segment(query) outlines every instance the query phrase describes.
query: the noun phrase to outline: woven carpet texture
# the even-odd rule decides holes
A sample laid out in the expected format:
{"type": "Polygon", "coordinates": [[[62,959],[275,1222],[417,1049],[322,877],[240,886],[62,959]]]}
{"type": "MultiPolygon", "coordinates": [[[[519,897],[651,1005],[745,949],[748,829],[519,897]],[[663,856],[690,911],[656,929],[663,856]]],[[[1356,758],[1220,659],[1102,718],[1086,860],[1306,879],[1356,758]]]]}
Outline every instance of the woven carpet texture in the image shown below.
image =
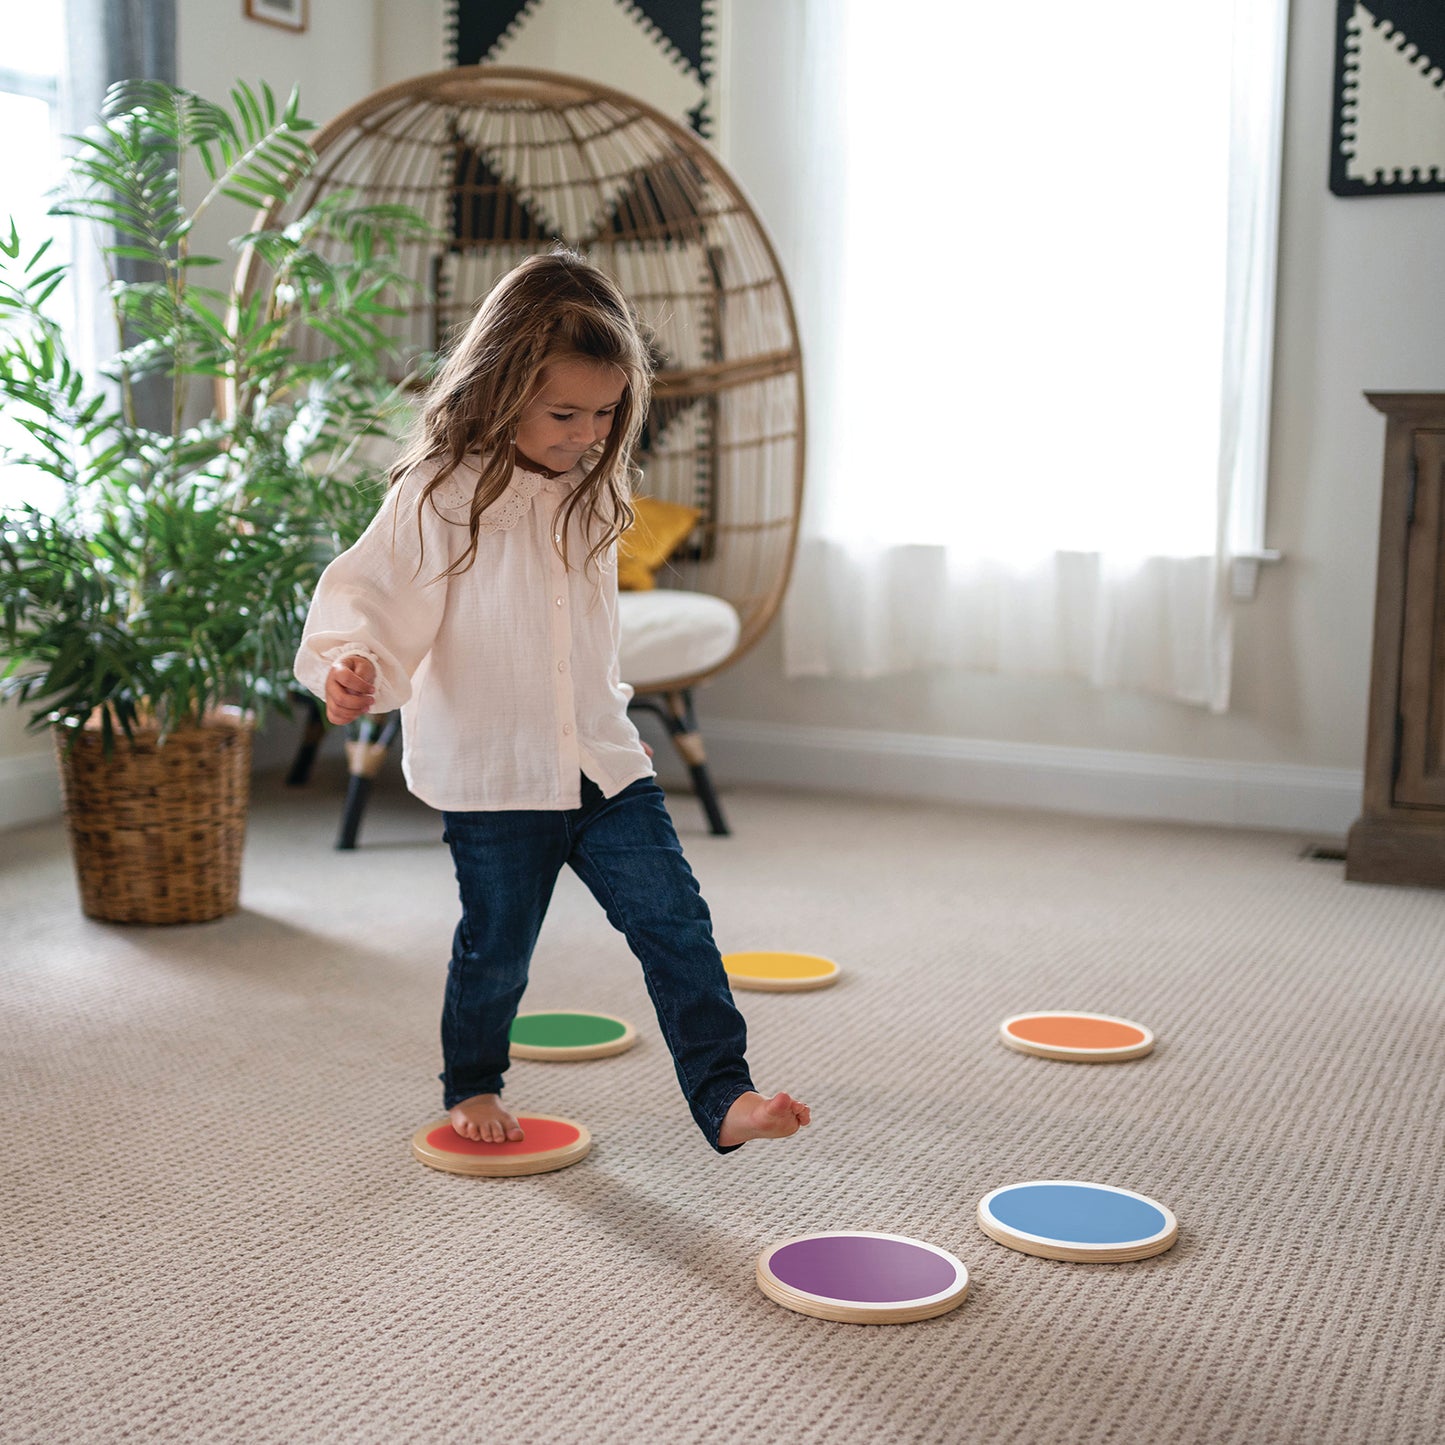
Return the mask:
{"type": "Polygon", "coordinates": [[[688,1118],[635,962],[577,879],[564,873],[540,942],[525,1007],[596,1009],[632,1020],[641,1040],[628,1054],[586,1063],[517,1062],[507,1084],[513,1106],[580,1119],[595,1138],[591,1157],[559,1173],[501,1180],[445,1176],[411,1159],[410,1134],[441,1113],[436,1020],[457,902],[437,817],[388,784],[378,789],[357,852],[333,851],[341,781],[320,777],[302,791],[262,778],[250,821],[240,913],[211,924],[163,928],[109,926],[82,918],[60,823],[0,834],[0,1098],[5,1128],[0,1217],[0,1437],[27,1442],[858,1442],[1429,1442],[1445,1436],[1445,1086],[1445,893],[1346,884],[1340,864],[1301,857],[1306,838],[744,789],[726,795],[734,836],[709,837],[689,796],[670,801],[724,950],[791,949],[835,957],[845,977],[816,994],[740,993],[755,1080],[810,1102],[812,1128],[717,1157],[688,1118]],[[883,1230],[932,1242],[965,1260],[972,1286],[961,1308],[929,1321],[883,1327],[826,1321],[783,1310],[755,1287],[755,1258],[768,1243],[817,1229],[883,1230]],[[976,1201],[996,1185],[1073,1178],[1138,1189],[1178,1215],[1180,1241],[1165,1255],[1120,1266],[1046,1261],[1000,1247],[976,1228],[976,1201]],[[1002,1017],[1040,1008],[1097,1010],[1148,1023],[1160,1041],[1150,1057],[1109,1067],[1031,1059],[996,1042],[1002,1017]]]}

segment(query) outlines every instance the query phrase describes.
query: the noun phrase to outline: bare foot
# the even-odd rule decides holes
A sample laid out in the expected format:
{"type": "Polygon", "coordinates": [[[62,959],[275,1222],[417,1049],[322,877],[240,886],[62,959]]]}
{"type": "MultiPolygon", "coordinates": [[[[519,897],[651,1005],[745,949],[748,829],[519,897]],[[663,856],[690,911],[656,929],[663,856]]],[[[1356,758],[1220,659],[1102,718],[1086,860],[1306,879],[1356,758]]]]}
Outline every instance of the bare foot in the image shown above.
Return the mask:
{"type": "Polygon", "coordinates": [[[449,1110],[449,1118],[453,1128],[458,1134],[473,1141],[497,1143],[521,1141],[524,1136],[516,1118],[503,1108],[498,1094],[479,1094],[465,1099],[449,1110]]]}
{"type": "Polygon", "coordinates": [[[810,1109],[783,1091],[767,1099],[757,1092],[746,1092],[735,1100],[725,1116],[718,1138],[719,1146],[730,1147],[753,1139],[788,1137],[810,1122],[810,1109]]]}

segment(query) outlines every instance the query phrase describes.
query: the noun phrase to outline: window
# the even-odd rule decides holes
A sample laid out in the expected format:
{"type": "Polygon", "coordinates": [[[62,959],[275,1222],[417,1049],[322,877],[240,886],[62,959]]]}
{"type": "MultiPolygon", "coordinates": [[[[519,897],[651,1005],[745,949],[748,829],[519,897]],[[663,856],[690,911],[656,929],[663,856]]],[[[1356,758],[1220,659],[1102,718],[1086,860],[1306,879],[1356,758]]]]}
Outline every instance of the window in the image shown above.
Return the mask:
{"type": "Polygon", "coordinates": [[[791,674],[878,676],[925,666],[1076,673],[1102,686],[1137,687],[1222,710],[1228,705],[1231,563],[1262,552],[1286,0],[1234,0],[1192,8],[1119,0],[1106,9],[1058,0],[1028,6],[818,0],[804,9],[804,154],[796,164],[807,259],[794,268],[809,367],[809,505],[785,622],[785,664],[791,674]]]}
{"type": "Polygon", "coordinates": [[[1215,6],[1170,7],[1147,0],[1140,21],[1101,45],[1101,13],[1087,5],[1039,5],[1044,27],[1023,26],[1010,6],[938,6],[924,27],[876,23],[877,11],[853,12],[867,37],[844,51],[846,180],[840,231],[841,297],[870,295],[872,304],[847,307],[838,339],[840,456],[894,459],[908,467],[916,505],[880,510],[869,484],[830,491],[828,523],[840,533],[918,544],[946,536],[995,558],[1061,550],[1197,556],[1215,549],[1215,455],[1197,443],[1217,425],[1220,399],[1229,100],[1228,27],[1215,6]],[[1188,66],[1150,65],[1150,54],[1191,56],[1188,66]],[[920,30],[948,63],[929,66],[920,30]],[[1130,29],[1147,31],[1149,49],[1129,47],[1130,29]],[[960,57],[968,57],[956,87],[943,84],[960,57]]]}
{"type": "MultiPolygon", "coordinates": [[[[71,251],[69,222],[48,215],[52,192],[62,175],[63,142],[60,118],[60,89],[65,47],[64,6],[59,4],[5,5],[5,63],[0,66],[0,177],[0,223],[8,240],[12,219],[28,256],[49,236],[53,241],[46,260],[66,260],[71,251]]],[[[45,474],[10,464],[0,476],[0,501],[48,505],[55,482],[45,474]]],[[[0,444],[23,447],[27,436],[13,415],[0,415],[0,444]]],[[[73,288],[62,287],[51,300],[58,322],[73,329],[76,317],[60,308],[73,306],[73,288]]]]}

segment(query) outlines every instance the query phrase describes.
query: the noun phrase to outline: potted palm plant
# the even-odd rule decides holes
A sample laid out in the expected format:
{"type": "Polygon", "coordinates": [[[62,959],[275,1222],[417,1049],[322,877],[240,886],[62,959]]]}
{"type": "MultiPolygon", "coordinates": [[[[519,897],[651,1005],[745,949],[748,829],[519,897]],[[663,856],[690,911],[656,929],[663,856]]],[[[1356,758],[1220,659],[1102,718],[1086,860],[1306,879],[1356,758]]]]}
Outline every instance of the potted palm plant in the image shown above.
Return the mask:
{"type": "Polygon", "coordinates": [[[198,220],[225,197],[258,214],[293,198],[313,159],[295,93],[282,108],[267,88],[235,87],[228,108],[162,82],[124,82],[109,92],[101,122],[80,139],[54,212],[95,224],[120,346],[94,383],[82,375],[47,305],[75,275],[9,228],[0,230],[0,400],[21,443],[6,446],[3,461],[47,473],[61,498],[53,508],[13,502],[0,513],[0,694],[32,707],[28,726],[54,732],[83,911],[113,921],[168,923],[216,918],[236,908],[249,789],[251,725],[270,709],[288,710],[291,666],[310,594],[323,565],[354,538],[374,509],[384,478],[363,443],[393,428],[401,361],[384,328],[400,299],[397,248],[427,231],[416,213],[332,196],[284,226],[248,231],[231,244],[260,258],[260,283],[240,294],[237,264],[191,250],[198,220]]]}

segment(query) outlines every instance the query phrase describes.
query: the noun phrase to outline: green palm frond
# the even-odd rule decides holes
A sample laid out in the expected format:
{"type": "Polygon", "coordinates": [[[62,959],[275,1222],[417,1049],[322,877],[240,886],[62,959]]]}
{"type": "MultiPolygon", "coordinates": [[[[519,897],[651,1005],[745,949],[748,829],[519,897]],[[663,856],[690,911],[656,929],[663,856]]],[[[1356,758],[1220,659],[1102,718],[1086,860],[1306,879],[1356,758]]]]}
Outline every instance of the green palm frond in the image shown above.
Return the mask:
{"type": "Polygon", "coordinates": [[[260,283],[245,297],[204,280],[219,260],[189,250],[196,220],[217,197],[283,210],[313,161],[295,94],[281,107],[267,87],[236,86],[228,108],[157,81],[128,81],[111,89],[101,123],[80,139],[56,213],[90,219],[113,274],[108,291],[123,344],[103,371],[120,382],[120,401],[82,375],[45,307],[71,274],[40,247],[29,250],[14,224],[0,228],[0,402],[19,424],[19,439],[0,460],[28,464],[62,481],[65,501],[50,516],[27,506],[0,510],[0,651],[11,660],[0,675],[0,694],[29,704],[34,727],[81,721],[99,712],[105,737],[127,731],[142,711],[172,727],[224,702],[263,711],[288,705],[291,667],[311,593],[325,564],[363,529],[384,490],[385,441],[402,427],[401,361],[390,328],[411,286],[397,263],[400,246],[432,235],[422,217],[400,206],[366,206],[336,195],[280,226],[242,234],[231,244],[260,257],[260,283]],[[170,425],[139,419],[132,398],[140,379],[171,392],[170,425]],[[196,422],[186,396],[193,381],[198,394],[223,382],[237,403],[196,422]],[[182,188],[190,157],[209,185],[193,204],[182,188]]]}

